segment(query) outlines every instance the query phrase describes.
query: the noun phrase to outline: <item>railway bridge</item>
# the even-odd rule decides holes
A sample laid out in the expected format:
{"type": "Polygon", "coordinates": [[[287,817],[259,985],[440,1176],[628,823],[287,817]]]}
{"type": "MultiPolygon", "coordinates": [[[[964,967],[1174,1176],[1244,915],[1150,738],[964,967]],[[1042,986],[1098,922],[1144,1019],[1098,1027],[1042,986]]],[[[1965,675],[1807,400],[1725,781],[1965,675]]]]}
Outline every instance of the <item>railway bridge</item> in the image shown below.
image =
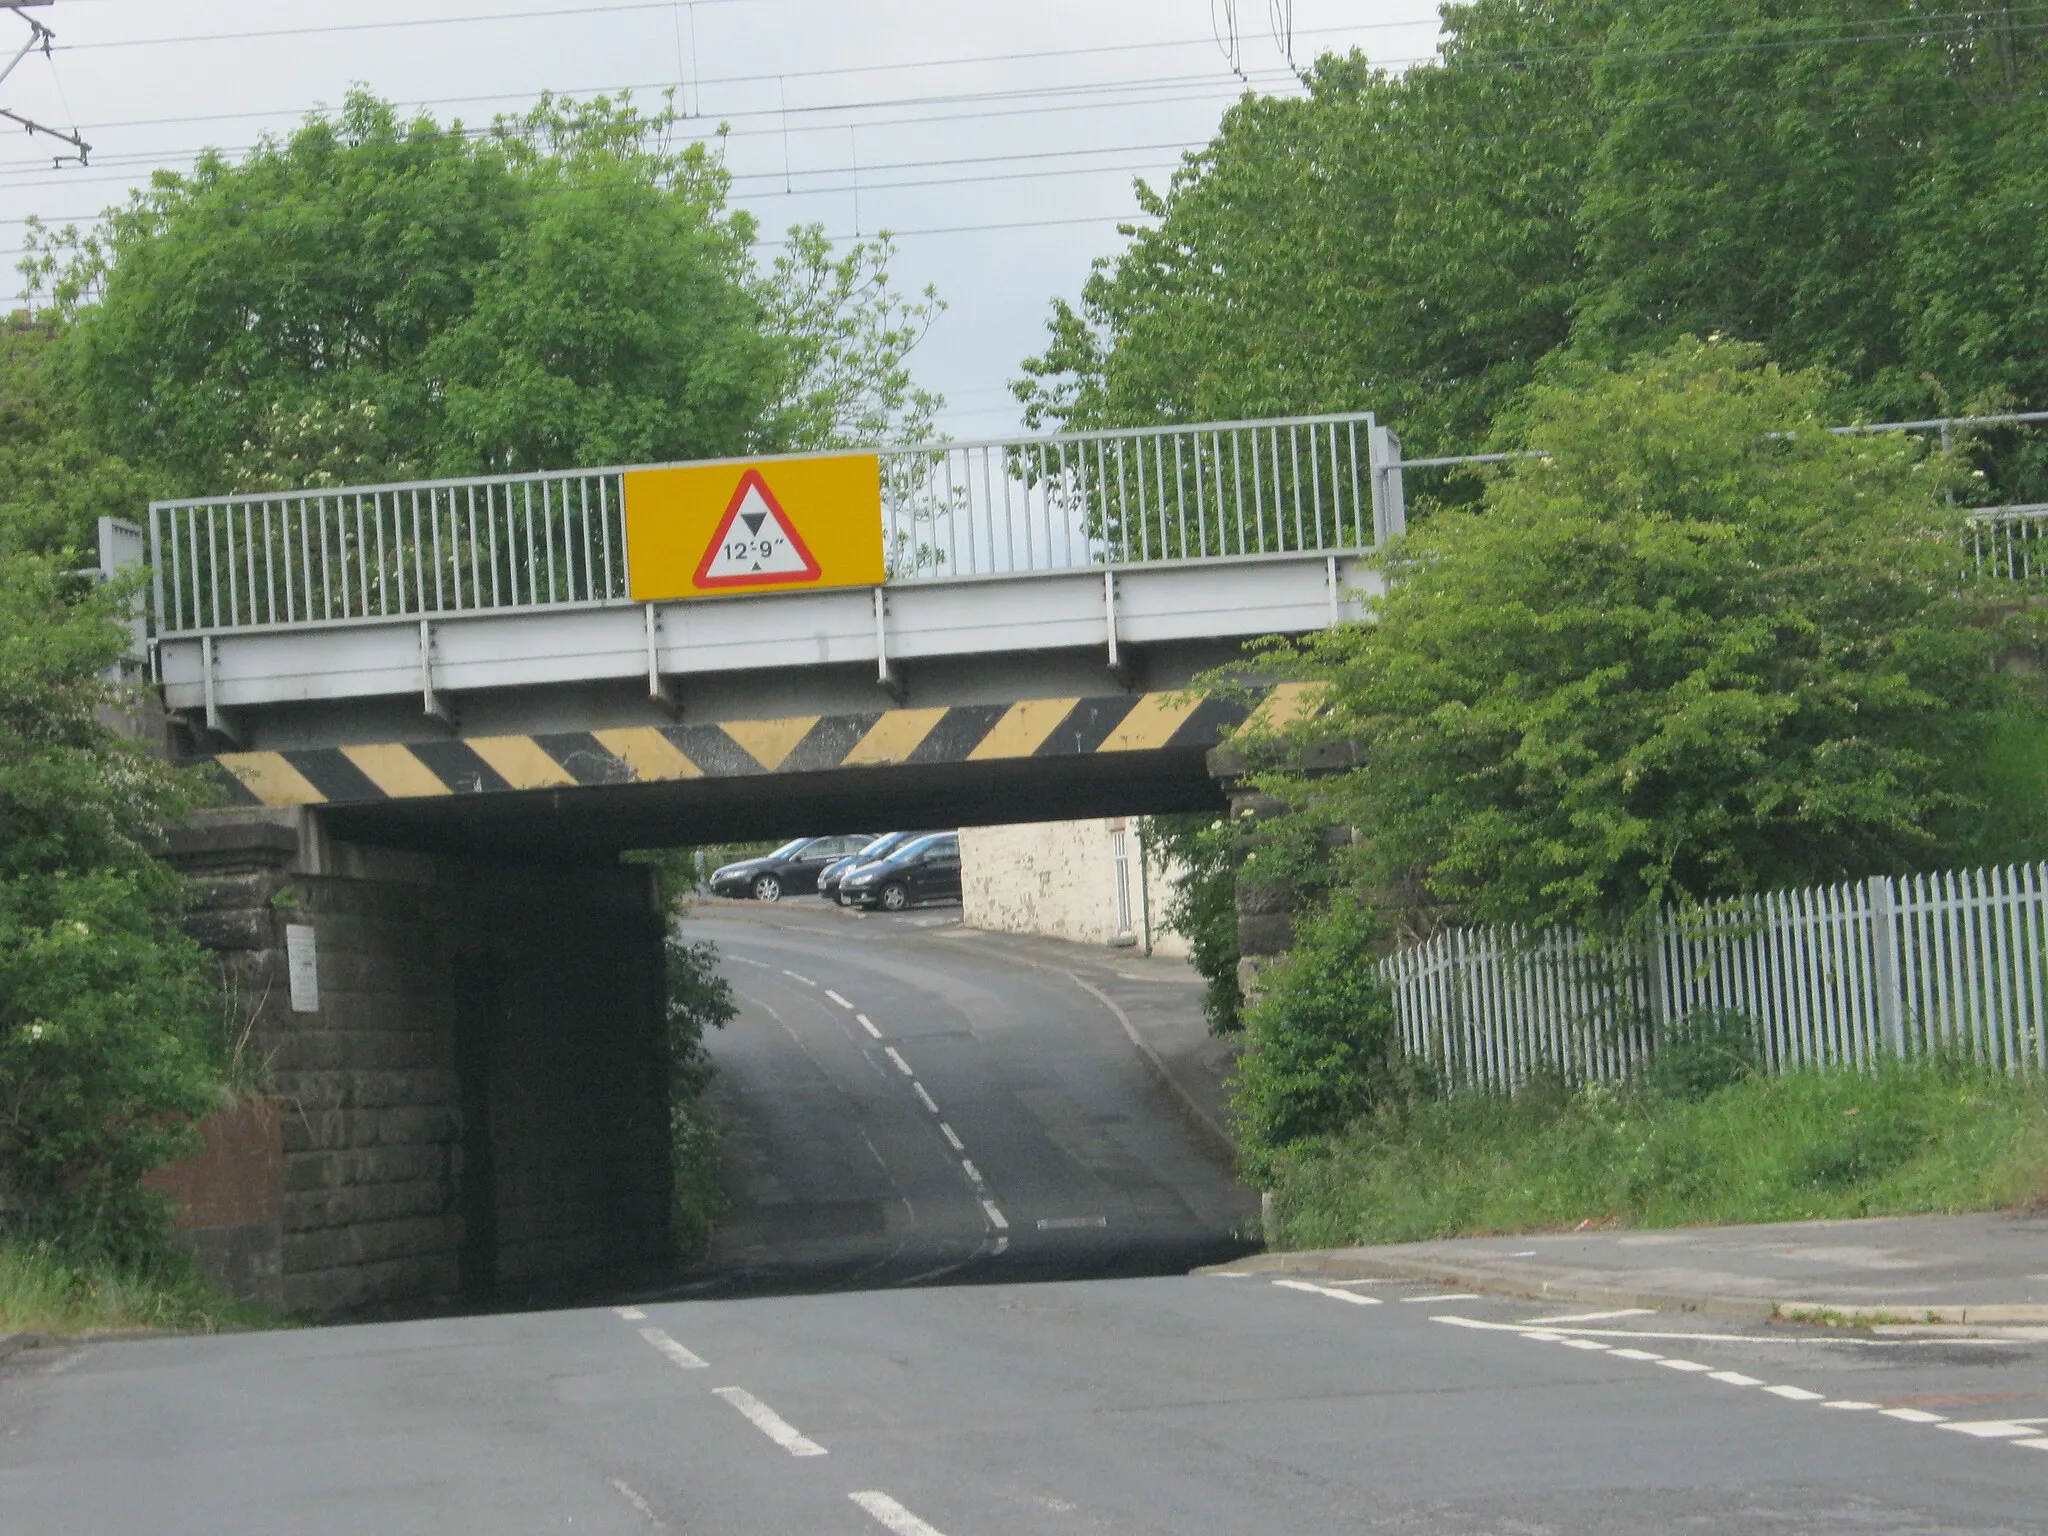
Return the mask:
{"type": "Polygon", "coordinates": [[[223,802],[177,838],[175,854],[202,881],[195,930],[222,953],[273,1072],[279,1114],[216,1147],[214,1173],[264,1185],[196,1241],[242,1288],[309,1312],[571,1283],[580,1274],[662,1264],[669,1241],[659,892],[622,850],[839,830],[1169,812],[1222,804],[1205,758],[1253,709],[1285,711],[1299,699],[1210,695],[1198,680],[1261,635],[1308,633],[1349,616],[1377,580],[1360,558],[1405,527],[1397,442],[1367,413],[618,469],[568,471],[159,502],[147,526],[150,673],[187,752],[216,778],[223,802]]]}

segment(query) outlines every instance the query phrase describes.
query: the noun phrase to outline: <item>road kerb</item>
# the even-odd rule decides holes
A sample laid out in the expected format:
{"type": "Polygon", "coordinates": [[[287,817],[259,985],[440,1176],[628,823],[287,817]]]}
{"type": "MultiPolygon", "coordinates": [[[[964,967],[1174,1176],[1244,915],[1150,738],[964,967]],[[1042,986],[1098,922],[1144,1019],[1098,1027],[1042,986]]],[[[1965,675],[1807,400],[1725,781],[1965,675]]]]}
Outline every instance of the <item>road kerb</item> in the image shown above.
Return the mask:
{"type": "Polygon", "coordinates": [[[1526,1266],[1461,1264],[1443,1260],[1386,1257],[1312,1250],[1258,1255],[1214,1268],[1264,1275],[1293,1274],[1326,1278],[1377,1278],[1406,1279],[1539,1300],[1558,1300],[1620,1306],[1639,1306],[1756,1321],[1793,1318],[1808,1312],[1817,1323],[1856,1327],[1909,1323],[1986,1326],[2048,1324],[2048,1306],[2038,1304],[1966,1303],[1879,1306],[1660,1286],[1634,1286],[1624,1281],[1559,1276],[1553,1271],[1526,1266]]]}

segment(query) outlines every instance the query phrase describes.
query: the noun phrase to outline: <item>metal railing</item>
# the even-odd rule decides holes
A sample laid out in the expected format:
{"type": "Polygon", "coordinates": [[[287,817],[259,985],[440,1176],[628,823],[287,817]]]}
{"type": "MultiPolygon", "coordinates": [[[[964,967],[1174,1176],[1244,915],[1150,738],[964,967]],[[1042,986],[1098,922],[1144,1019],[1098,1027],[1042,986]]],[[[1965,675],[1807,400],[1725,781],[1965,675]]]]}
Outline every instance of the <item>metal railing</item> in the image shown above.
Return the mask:
{"type": "MultiPolygon", "coordinates": [[[[1401,526],[1395,439],[1366,413],[893,447],[880,450],[885,563],[891,581],[1068,570],[1134,563],[1362,549],[1401,526]]],[[[165,635],[625,601],[628,594],[622,468],[609,468],[165,501],[151,506],[150,543],[157,631],[165,635]]]]}
{"type": "Polygon", "coordinates": [[[2048,504],[2029,504],[1974,510],[1968,519],[1966,535],[1972,570],[1976,576],[2032,584],[2048,578],[2048,504]]]}
{"type": "Polygon", "coordinates": [[[623,599],[626,590],[620,474],[607,469],[284,493],[263,493],[152,505],[149,525],[158,634],[202,633],[257,626],[317,624],[350,619],[421,616],[623,599]]]}
{"type": "Polygon", "coordinates": [[[1960,870],[1773,892],[1699,911],[1670,910],[1641,950],[1602,957],[1573,930],[1452,929],[1380,963],[1380,974],[1392,989],[1404,1050],[1431,1064],[1447,1086],[1508,1091],[1543,1070],[1581,1081],[1624,1079],[1649,1059],[1666,1028],[1706,1009],[1738,1013],[1752,1021],[1764,1070],[1779,1073],[1817,1066],[1869,1067],[1883,1059],[1948,1052],[2011,1070],[2048,1070],[2048,865],[1960,870]]]}
{"type": "Polygon", "coordinates": [[[1017,573],[1160,561],[1370,548],[1394,504],[1385,472],[1398,446],[1367,412],[932,445],[883,451],[885,541],[892,579],[1017,573]]]}

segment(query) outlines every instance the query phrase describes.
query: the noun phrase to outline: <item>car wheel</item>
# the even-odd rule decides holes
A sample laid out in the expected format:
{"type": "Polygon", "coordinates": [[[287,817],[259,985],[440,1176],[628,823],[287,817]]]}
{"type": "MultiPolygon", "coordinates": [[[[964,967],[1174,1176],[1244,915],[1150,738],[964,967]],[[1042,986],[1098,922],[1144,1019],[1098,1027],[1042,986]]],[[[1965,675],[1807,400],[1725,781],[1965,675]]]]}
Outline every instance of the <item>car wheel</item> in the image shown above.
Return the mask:
{"type": "Polygon", "coordinates": [[[765,874],[756,878],[752,886],[752,895],[755,900],[766,902],[777,902],[782,896],[782,885],[778,878],[773,875],[765,874]]]}
{"type": "Polygon", "coordinates": [[[904,910],[909,904],[908,892],[905,886],[899,883],[891,882],[883,887],[880,893],[880,904],[886,911],[897,912],[904,910]]]}

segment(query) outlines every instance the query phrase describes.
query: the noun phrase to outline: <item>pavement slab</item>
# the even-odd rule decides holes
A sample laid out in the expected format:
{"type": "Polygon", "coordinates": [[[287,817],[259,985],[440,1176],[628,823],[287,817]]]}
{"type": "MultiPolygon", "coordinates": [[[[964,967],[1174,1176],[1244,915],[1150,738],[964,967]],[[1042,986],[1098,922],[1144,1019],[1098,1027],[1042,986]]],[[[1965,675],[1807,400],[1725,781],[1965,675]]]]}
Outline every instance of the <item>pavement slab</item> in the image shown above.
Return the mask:
{"type": "Polygon", "coordinates": [[[1799,1312],[1823,1313],[1847,1323],[1915,1323],[1986,1326],[2048,1324],[2048,1216],[1981,1213],[1798,1222],[1729,1227],[1524,1234],[1267,1254],[1246,1262],[1260,1272],[1341,1278],[1400,1277],[1516,1295],[1612,1305],[1666,1307],[1724,1316],[1762,1318],[1799,1312]]]}

